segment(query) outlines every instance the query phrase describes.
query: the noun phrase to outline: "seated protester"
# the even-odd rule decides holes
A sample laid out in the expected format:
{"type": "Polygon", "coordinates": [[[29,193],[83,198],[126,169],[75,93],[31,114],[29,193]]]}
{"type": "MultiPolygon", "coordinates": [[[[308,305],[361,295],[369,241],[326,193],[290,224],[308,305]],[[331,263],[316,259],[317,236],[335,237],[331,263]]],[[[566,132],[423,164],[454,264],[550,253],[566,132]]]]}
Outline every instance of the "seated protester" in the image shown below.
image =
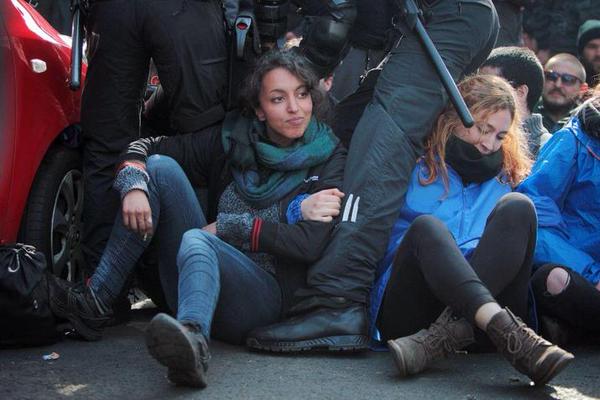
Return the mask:
{"type": "Polygon", "coordinates": [[[499,47],[494,49],[479,69],[480,73],[496,75],[506,79],[515,89],[517,97],[517,104],[522,120],[522,127],[525,132],[529,151],[532,157],[536,158],[540,148],[548,141],[551,135],[543,124],[542,114],[532,112],[540,98],[544,84],[544,71],[534,52],[526,48],[520,47],[499,47]]]}
{"type": "Polygon", "coordinates": [[[272,51],[259,60],[247,83],[244,112],[229,112],[223,124],[198,133],[178,136],[141,139],[130,144],[114,185],[122,194],[123,212],[117,219],[100,263],[87,286],[73,287],[58,278],[51,286],[51,307],[57,315],[68,319],[85,339],[98,340],[109,309],[148,243],[147,236],[154,234],[159,238],[161,283],[167,302],[178,319],[159,313],[150,323],[146,338],[150,354],[168,368],[168,378],[176,384],[205,387],[208,356],[208,338],[212,337],[239,345],[251,329],[277,322],[290,306],[294,291],[305,284],[306,266],[320,256],[333,224],[304,220],[292,225],[284,222],[288,204],[299,193],[312,193],[341,186],[346,151],[329,128],[315,118],[313,110],[318,111],[323,97],[318,90],[318,80],[302,57],[292,52],[272,51]],[[210,198],[206,218],[191,186],[203,182],[208,184],[210,198]]]}
{"type": "Polygon", "coordinates": [[[383,339],[387,342],[402,377],[423,371],[436,360],[475,342],[474,327],[480,328],[517,370],[527,375],[538,385],[545,384],[573,359],[573,355],[542,339],[521,321],[527,317],[528,284],[535,242],[536,218],[533,204],[522,194],[510,193],[512,188],[524,178],[530,164],[522,137],[514,91],[505,80],[491,75],[478,75],[467,78],[458,86],[477,124],[468,130],[461,123],[453,106],[449,105],[439,117],[426,147],[426,152],[413,171],[404,205],[400,209],[400,215],[394,226],[386,254],[379,266],[380,275],[372,291],[372,315],[383,339]]]}
{"type": "MultiPolygon", "coordinates": [[[[598,202],[600,194],[600,93],[583,104],[565,127],[555,133],[541,153],[532,170],[532,174],[517,189],[531,198],[535,205],[539,218],[539,228],[534,263],[542,266],[533,274],[532,283],[538,309],[541,315],[554,318],[571,328],[596,335],[600,333],[600,235],[597,230],[600,225],[600,209],[598,202]]],[[[548,332],[543,329],[542,333],[555,334],[556,330],[548,332]]],[[[544,318],[540,318],[544,322],[549,322],[544,318]]],[[[546,324],[542,323],[542,328],[546,328],[546,324]]]]}

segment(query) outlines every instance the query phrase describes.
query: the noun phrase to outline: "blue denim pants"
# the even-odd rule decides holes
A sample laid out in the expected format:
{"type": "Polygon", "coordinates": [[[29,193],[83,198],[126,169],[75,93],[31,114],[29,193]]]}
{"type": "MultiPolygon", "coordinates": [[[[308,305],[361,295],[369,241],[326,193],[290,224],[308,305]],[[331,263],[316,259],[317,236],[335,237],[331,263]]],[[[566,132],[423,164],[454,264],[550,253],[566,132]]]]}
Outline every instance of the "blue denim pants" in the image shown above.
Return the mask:
{"type": "MultiPolygon", "coordinates": [[[[281,309],[281,290],[277,281],[271,274],[263,270],[244,254],[215,236],[198,228],[206,226],[206,220],[193,189],[184,172],[174,159],[165,156],[155,155],[148,158],[147,169],[150,179],[148,186],[154,229],[160,248],[159,268],[161,282],[167,303],[178,319],[199,325],[206,337],[211,336],[232,343],[241,343],[248,332],[256,327],[270,324],[279,320],[281,309]]],[[[142,237],[126,228],[119,213],[114,224],[107,246],[90,281],[90,287],[105,304],[109,305],[115,300],[148,244],[142,237]]]]}

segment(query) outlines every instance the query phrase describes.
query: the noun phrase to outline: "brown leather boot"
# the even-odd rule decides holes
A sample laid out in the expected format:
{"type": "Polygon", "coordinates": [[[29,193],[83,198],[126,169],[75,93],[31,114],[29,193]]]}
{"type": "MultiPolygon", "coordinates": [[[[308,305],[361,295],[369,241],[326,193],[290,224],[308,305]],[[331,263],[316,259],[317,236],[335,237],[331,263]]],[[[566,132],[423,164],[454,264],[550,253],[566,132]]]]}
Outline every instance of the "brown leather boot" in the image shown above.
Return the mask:
{"type": "Polygon", "coordinates": [[[489,323],[486,332],[499,351],[517,370],[526,375],[537,385],[543,385],[549,381],[571,362],[575,358],[572,354],[551,343],[539,336],[509,310],[505,308],[493,317],[489,323]]]}
{"type": "Polygon", "coordinates": [[[424,370],[434,361],[446,357],[450,354],[462,349],[474,342],[473,327],[465,318],[455,319],[450,309],[446,308],[438,318],[428,329],[424,329],[412,335],[388,341],[388,346],[402,377],[419,373],[424,370]]]}

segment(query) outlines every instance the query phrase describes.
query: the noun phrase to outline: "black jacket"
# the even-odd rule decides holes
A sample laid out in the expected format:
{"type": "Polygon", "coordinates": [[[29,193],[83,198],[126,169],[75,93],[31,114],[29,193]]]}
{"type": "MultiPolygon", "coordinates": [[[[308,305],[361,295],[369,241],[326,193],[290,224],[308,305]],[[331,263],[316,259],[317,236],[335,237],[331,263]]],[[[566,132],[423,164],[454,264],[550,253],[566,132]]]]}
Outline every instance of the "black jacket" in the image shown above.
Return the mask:
{"type": "MultiPolygon", "coordinates": [[[[307,267],[319,259],[327,243],[334,224],[314,221],[301,221],[294,224],[286,224],[286,211],[291,200],[301,193],[313,193],[330,188],[341,188],[346,155],[346,148],[339,143],[327,161],[310,169],[305,182],[294,189],[280,200],[280,223],[263,221],[258,238],[258,252],[265,252],[277,256],[276,276],[282,290],[283,313],[292,305],[293,293],[299,288],[305,285],[307,267]]],[[[208,199],[207,222],[216,220],[218,202],[223,192],[233,179],[229,162],[222,145],[221,136],[221,126],[217,125],[195,133],[169,137],[143,138],[131,143],[122,156],[122,160],[136,160],[145,161],[150,154],[161,154],[171,157],[179,163],[193,186],[204,186],[208,188],[208,199]]]]}

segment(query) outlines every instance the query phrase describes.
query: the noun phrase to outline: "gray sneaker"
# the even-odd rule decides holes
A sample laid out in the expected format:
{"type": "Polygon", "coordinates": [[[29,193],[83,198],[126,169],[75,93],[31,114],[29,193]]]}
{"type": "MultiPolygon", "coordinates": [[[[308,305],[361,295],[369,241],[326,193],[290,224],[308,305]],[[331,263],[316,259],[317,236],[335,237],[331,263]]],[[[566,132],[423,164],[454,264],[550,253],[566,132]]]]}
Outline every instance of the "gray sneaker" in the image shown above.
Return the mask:
{"type": "Polygon", "coordinates": [[[206,374],[210,357],[208,346],[206,339],[194,325],[183,323],[161,312],[153,318],[146,333],[146,344],[150,354],[161,364],[168,367],[168,378],[173,384],[202,388],[207,387],[206,374]]]}
{"type": "Polygon", "coordinates": [[[387,344],[402,377],[416,374],[424,370],[434,362],[466,347],[474,342],[473,326],[465,319],[453,317],[451,309],[446,308],[438,318],[428,329],[424,329],[412,335],[388,341],[387,344]]]}

